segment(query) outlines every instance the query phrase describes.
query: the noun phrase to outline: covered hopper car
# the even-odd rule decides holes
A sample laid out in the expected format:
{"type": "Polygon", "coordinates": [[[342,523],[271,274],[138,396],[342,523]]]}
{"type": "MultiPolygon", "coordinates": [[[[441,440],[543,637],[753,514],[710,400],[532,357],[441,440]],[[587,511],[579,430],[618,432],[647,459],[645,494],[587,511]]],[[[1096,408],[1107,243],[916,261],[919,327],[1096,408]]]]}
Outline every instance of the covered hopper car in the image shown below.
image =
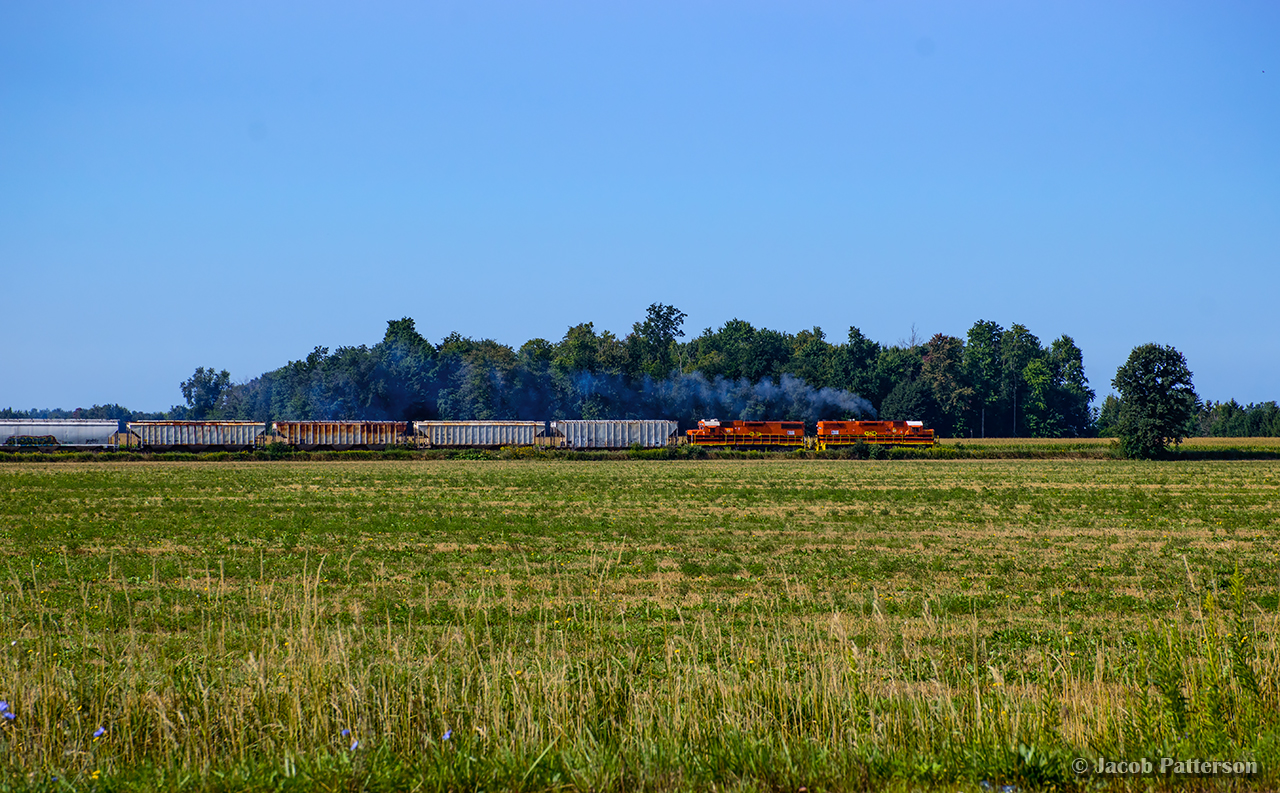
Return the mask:
{"type": "Polygon", "coordinates": [[[550,422],[513,420],[505,421],[413,421],[416,444],[421,447],[432,448],[499,448],[503,446],[530,446],[537,445],[550,434],[550,422]]]}
{"type": "Polygon", "coordinates": [[[406,422],[384,421],[282,421],[274,423],[273,430],[283,443],[305,450],[324,449],[362,449],[383,450],[390,446],[402,445],[408,442],[406,422]]]}
{"type": "Polygon", "coordinates": [[[114,447],[119,425],[118,420],[76,419],[2,419],[0,423],[0,450],[33,450],[59,448],[89,449],[114,447]]]}
{"type": "Polygon", "coordinates": [[[669,420],[635,419],[613,420],[559,420],[550,423],[558,445],[569,449],[592,450],[626,449],[635,446],[646,448],[659,448],[675,443],[678,436],[678,422],[669,420]]]}
{"type": "Polygon", "coordinates": [[[138,421],[127,423],[128,432],[132,437],[129,444],[157,451],[181,450],[188,451],[227,450],[251,450],[257,445],[266,428],[265,423],[234,421],[138,421]]]}

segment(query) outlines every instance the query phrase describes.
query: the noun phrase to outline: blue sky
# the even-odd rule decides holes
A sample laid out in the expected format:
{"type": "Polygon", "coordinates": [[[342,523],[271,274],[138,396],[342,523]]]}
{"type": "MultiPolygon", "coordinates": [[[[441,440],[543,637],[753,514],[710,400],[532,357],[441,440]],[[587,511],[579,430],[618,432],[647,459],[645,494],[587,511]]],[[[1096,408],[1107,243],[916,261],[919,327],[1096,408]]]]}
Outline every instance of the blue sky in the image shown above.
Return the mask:
{"type": "Polygon", "coordinates": [[[1075,337],[1100,396],[1133,345],[1154,341],[1183,350],[1206,399],[1280,400],[1280,5],[1273,2],[742,2],[160,3],[14,2],[0,3],[0,281],[3,285],[0,406],[69,408],[111,401],[151,411],[182,402],[177,385],[198,365],[228,369],[241,381],[322,346],[375,344],[389,319],[410,315],[433,341],[453,331],[517,345],[530,337],[558,338],[579,321],[624,334],[652,301],[678,305],[691,335],[734,317],[792,332],[817,325],[838,342],[852,324],[883,343],[941,332],[962,336],[976,319],[1024,323],[1046,343],[1064,332],[1075,337]]]}

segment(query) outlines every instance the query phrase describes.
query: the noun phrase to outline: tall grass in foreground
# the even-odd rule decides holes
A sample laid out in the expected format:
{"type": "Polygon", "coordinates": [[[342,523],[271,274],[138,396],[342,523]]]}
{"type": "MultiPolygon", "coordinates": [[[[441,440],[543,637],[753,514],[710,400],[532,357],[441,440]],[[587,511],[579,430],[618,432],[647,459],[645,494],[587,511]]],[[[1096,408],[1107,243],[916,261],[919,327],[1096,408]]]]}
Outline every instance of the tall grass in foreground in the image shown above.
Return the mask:
{"type": "MultiPolygon", "coordinates": [[[[783,623],[766,611],[655,620],[600,595],[534,620],[513,620],[500,588],[481,586],[444,604],[424,590],[420,622],[392,622],[390,609],[346,621],[324,598],[317,569],[291,581],[226,583],[214,575],[203,581],[208,593],[184,632],[161,631],[153,615],[168,607],[160,581],[84,584],[79,609],[48,609],[34,579],[12,578],[0,608],[4,641],[0,691],[14,717],[0,726],[0,772],[24,786],[47,787],[53,775],[76,786],[304,788],[343,779],[373,788],[488,789],[672,790],[693,788],[816,789],[879,788],[893,780],[964,787],[980,783],[1069,788],[1097,783],[1070,772],[1070,758],[1162,756],[1258,760],[1264,788],[1280,782],[1280,655],[1275,617],[1247,604],[1237,576],[1231,593],[1206,595],[1186,621],[1158,625],[1086,657],[1046,651],[1035,674],[1007,675],[977,632],[950,665],[920,664],[910,645],[933,639],[885,614],[874,594],[864,612],[783,623]],[[115,631],[87,628],[105,612],[115,631]]],[[[923,622],[943,638],[967,617],[932,616],[926,599],[923,622]]]]}

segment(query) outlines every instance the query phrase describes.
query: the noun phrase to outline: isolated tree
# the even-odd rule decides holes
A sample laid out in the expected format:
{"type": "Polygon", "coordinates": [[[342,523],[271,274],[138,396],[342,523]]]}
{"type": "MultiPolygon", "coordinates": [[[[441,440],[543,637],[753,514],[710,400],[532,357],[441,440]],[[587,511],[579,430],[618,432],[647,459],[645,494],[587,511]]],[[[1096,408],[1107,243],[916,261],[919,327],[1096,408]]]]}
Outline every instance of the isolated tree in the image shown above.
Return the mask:
{"type": "Polygon", "coordinates": [[[231,375],[226,369],[218,372],[211,368],[198,367],[189,379],[181,383],[180,387],[193,419],[199,420],[216,416],[218,409],[221,405],[223,394],[231,387],[231,375]]]}
{"type": "Polygon", "coordinates": [[[1118,369],[1112,384],[1120,394],[1119,419],[1115,428],[1125,455],[1132,458],[1154,458],[1163,453],[1171,443],[1181,443],[1198,408],[1198,398],[1193,388],[1192,377],[1184,356],[1174,348],[1155,344],[1148,344],[1134,348],[1125,364],[1118,369]]]}

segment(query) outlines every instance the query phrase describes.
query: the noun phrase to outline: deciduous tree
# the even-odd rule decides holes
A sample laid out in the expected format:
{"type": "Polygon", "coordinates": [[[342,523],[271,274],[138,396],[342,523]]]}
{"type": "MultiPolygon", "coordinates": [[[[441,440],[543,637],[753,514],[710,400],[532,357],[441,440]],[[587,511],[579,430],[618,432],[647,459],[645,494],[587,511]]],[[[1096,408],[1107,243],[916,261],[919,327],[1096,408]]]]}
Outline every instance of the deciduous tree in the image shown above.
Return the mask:
{"type": "Polygon", "coordinates": [[[1182,354],[1172,347],[1155,344],[1147,344],[1134,348],[1111,382],[1120,394],[1120,413],[1116,431],[1126,456],[1134,458],[1154,458],[1165,452],[1170,444],[1180,444],[1198,407],[1198,399],[1192,383],[1192,375],[1182,354]]]}
{"type": "Polygon", "coordinates": [[[217,417],[222,404],[224,394],[231,386],[231,376],[227,370],[216,371],[212,368],[198,367],[189,379],[181,383],[180,387],[189,409],[191,418],[198,420],[217,417]]]}
{"type": "Polygon", "coordinates": [[[932,394],[943,421],[936,428],[941,435],[962,436],[965,431],[965,419],[974,396],[974,391],[966,381],[964,366],[964,342],[959,338],[937,333],[924,347],[920,379],[932,389],[932,394]]]}

